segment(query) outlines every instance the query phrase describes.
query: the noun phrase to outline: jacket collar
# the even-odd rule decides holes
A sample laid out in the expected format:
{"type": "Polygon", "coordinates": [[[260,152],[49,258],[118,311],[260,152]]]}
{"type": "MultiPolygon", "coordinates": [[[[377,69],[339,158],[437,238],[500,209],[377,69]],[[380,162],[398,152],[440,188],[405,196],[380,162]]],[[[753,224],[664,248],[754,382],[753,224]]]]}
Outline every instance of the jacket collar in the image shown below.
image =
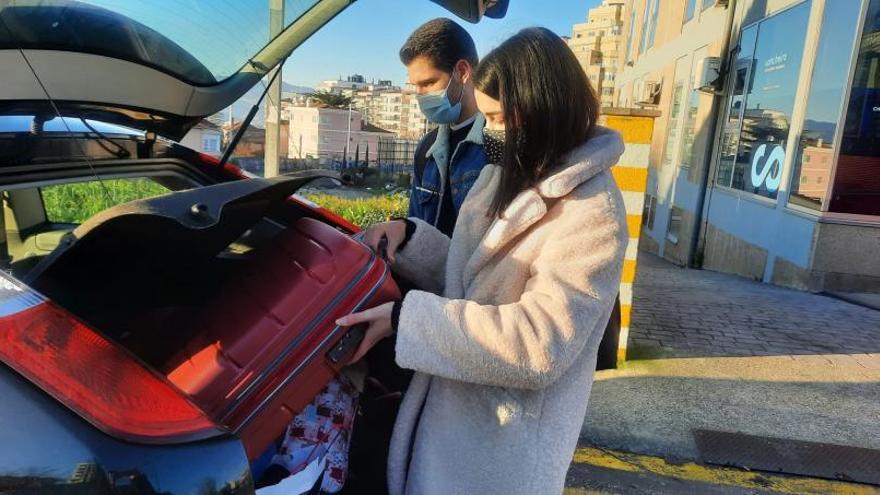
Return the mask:
{"type": "MultiPolygon", "coordinates": [[[[449,138],[451,131],[449,124],[443,124],[438,127],[438,132],[437,137],[432,145],[425,154],[427,158],[433,158],[439,163],[447,164],[449,157],[454,150],[449,150],[449,138]]],[[[483,136],[482,132],[485,125],[485,118],[480,112],[476,112],[473,124],[465,138],[462,141],[462,143],[470,143],[481,146],[483,145],[483,136]]]]}
{"type": "Polygon", "coordinates": [[[563,159],[562,163],[551,171],[550,175],[541,181],[534,187],[527,189],[516,196],[499,218],[495,219],[485,235],[481,246],[494,253],[506,243],[523,232],[543,217],[548,211],[546,199],[556,199],[566,196],[575,188],[616,164],[624,149],[622,138],[618,132],[602,127],[597,127],[590,139],[572,151],[563,159]]]}

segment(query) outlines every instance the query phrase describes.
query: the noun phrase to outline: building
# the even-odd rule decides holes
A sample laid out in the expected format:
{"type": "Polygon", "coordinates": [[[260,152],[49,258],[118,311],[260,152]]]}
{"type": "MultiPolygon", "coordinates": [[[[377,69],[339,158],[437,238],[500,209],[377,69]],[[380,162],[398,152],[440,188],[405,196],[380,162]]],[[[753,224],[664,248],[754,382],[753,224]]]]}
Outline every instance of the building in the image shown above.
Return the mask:
{"type": "Polygon", "coordinates": [[[737,274],[765,282],[816,291],[880,291],[880,131],[880,0],[696,0],[664,1],[662,10],[659,0],[628,0],[623,10],[625,36],[615,92],[617,106],[652,108],[663,113],[654,126],[641,247],[678,263],[737,274]]]}
{"type": "Polygon", "coordinates": [[[288,158],[304,159],[308,158],[317,159],[324,163],[343,160],[347,153],[347,160],[354,159],[357,151],[360,159],[374,163],[378,157],[379,139],[392,135],[389,131],[364,123],[361,112],[347,109],[315,107],[299,107],[286,105],[282,107],[282,116],[289,120],[288,158]]]}
{"type": "Polygon", "coordinates": [[[222,154],[223,133],[220,126],[208,120],[203,119],[188,132],[180,142],[182,145],[194,150],[219,158],[222,154]]]}
{"type": "Polygon", "coordinates": [[[377,84],[373,84],[352,94],[354,108],[361,112],[365,121],[394,133],[400,138],[407,139],[418,139],[429,129],[429,125],[418,105],[414,88],[408,86],[403,89],[392,85],[390,81],[381,81],[377,84]]]}
{"type": "Polygon", "coordinates": [[[613,106],[614,100],[615,76],[619,66],[619,55],[621,43],[623,36],[623,11],[626,0],[603,0],[600,6],[590,9],[585,23],[575,24],[572,29],[572,36],[566,41],[583,68],[601,101],[603,107],[613,106]]]}
{"type": "MultiPolygon", "coordinates": [[[[265,146],[265,129],[255,126],[253,123],[246,128],[235,149],[233,155],[235,157],[263,157],[265,146]]],[[[222,129],[224,146],[229,144],[230,141],[239,130],[242,122],[226,123],[222,129]]],[[[284,151],[286,145],[285,141],[280,141],[280,148],[284,151]]],[[[282,130],[282,137],[285,135],[282,130]]]]}

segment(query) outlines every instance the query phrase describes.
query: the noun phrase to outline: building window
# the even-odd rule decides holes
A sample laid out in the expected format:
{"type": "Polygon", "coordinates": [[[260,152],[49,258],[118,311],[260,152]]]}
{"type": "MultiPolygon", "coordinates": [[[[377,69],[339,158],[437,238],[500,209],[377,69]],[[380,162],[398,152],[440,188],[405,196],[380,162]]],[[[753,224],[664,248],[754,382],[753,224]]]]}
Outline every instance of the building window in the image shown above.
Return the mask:
{"type": "Polygon", "coordinates": [[[835,142],[850,65],[850,58],[840,54],[850,51],[855,40],[855,31],[852,27],[857,25],[860,12],[859,2],[841,2],[833,9],[825,8],[820,38],[806,110],[804,124],[793,165],[789,202],[812,209],[821,210],[826,199],[827,189],[825,185],[831,176],[835,142]]]}
{"type": "Polygon", "coordinates": [[[716,0],[702,0],[702,9],[704,10],[712,6],[716,3],[716,0]]]}
{"type": "Polygon", "coordinates": [[[643,53],[647,48],[651,48],[654,44],[658,21],[659,10],[659,0],[653,0],[651,14],[648,29],[647,43],[647,47],[643,49],[643,53]]]}
{"type": "Polygon", "coordinates": [[[694,16],[696,8],[697,0],[686,0],[686,8],[685,17],[684,21],[685,23],[691,20],[694,16]]]}
{"type": "Polygon", "coordinates": [[[645,198],[643,209],[642,220],[642,225],[646,227],[650,230],[653,229],[656,211],[656,198],[652,195],[648,194],[645,198]]]}
{"type": "Polygon", "coordinates": [[[640,42],[638,54],[641,54],[645,52],[648,46],[647,44],[650,19],[652,11],[651,9],[655,0],[644,0],[644,5],[641,30],[640,33],[640,42]]]}
{"type": "Polygon", "coordinates": [[[734,79],[722,141],[721,154],[716,182],[720,185],[775,199],[782,180],[782,171],[797,87],[811,2],[809,0],[750,26],[742,32],[739,52],[733,66],[734,79]]]}
{"type": "Polygon", "coordinates": [[[629,21],[629,34],[627,38],[626,58],[626,62],[629,63],[633,61],[632,54],[632,50],[634,41],[635,17],[636,12],[635,5],[631,5],[631,13],[629,21]]]}
{"type": "Polygon", "coordinates": [[[683,102],[685,83],[688,77],[687,68],[687,57],[680,57],[676,63],[674,78],[674,85],[670,103],[669,118],[666,133],[666,140],[663,157],[661,163],[661,168],[672,163],[674,159],[674,154],[680,133],[680,125],[682,117],[683,107],[683,102]]]}
{"type": "Polygon", "coordinates": [[[832,196],[829,209],[834,212],[873,215],[880,215],[880,40],[880,0],[871,0],[868,7],[847,110],[837,167],[835,172],[832,196]]]}
{"type": "Polygon", "coordinates": [[[682,209],[676,206],[672,206],[666,235],[666,239],[673,244],[678,244],[680,234],[682,219],[682,209]]]}
{"type": "Polygon", "coordinates": [[[220,137],[217,135],[210,134],[212,135],[202,135],[202,151],[210,153],[216,153],[220,151],[220,137]]]}
{"type": "Polygon", "coordinates": [[[684,94],[688,95],[688,102],[685,111],[682,132],[681,150],[679,157],[679,166],[682,168],[689,168],[693,165],[694,157],[694,148],[697,135],[696,125],[700,107],[701,99],[701,95],[699,91],[695,90],[697,75],[694,73],[697,61],[705,58],[708,52],[708,48],[704,47],[694,52],[692,59],[691,70],[691,76],[688,80],[689,84],[684,94]]]}

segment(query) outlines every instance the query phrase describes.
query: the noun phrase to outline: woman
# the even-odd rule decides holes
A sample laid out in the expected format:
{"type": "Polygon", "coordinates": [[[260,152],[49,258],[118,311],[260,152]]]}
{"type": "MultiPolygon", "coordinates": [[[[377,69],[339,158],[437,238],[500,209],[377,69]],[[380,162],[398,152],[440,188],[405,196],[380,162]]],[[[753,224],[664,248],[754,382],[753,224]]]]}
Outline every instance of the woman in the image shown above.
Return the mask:
{"type": "Polygon", "coordinates": [[[598,102],[574,55],[560,38],[546,29],[534,28],[519,32],[486,56],[474,74],[477,103],[487,122],[484,140],[488,161],[463,204],[451,240],[426,223],[416,219],[387,222],[369,229],[365,239],[374,247],[386,236],[392,268],[424,289],[409,292],[401,302],[380,306],[340,319],[340,326],[369,322],[368,332],[354,359],[359,359],[375,342],[396,332],[396,363],[416,372],[397,417],[389,461],[389,489],[392,494],[559,494],[581,430],[595,367],[596,351],[617,293],[627,235],[623,201],[609,171],[623,151],[619,134],[596,126],[598,102]]]}

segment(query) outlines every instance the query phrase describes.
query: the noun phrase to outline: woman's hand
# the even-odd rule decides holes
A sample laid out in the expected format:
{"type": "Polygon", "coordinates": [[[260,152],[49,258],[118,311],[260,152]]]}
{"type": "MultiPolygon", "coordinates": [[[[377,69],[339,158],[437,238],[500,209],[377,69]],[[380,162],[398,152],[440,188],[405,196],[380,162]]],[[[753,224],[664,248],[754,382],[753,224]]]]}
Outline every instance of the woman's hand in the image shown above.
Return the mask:
{"type": "Polygon", "coordinates": [[[386,255],[393,264],[399,245],[404,242],[406,235],[406,222],[402,220],[396,220],[375,224],[367,229],[364,235],[364,243],[368,245],[373,251],[379,254],[379,244],[384,235],[387,239],[386,255]]]}
{"type": "Polygon", "coordinates": [[[360,360],[376,343],[392,334],[391,316],[394,303],[390,302],[361,312],[351,314],[337,320],[336,324],[341,326],[348,327],[363,323],[369,324],[364,337],[360,345],[348,364],[354,363],[360,360]]]}

